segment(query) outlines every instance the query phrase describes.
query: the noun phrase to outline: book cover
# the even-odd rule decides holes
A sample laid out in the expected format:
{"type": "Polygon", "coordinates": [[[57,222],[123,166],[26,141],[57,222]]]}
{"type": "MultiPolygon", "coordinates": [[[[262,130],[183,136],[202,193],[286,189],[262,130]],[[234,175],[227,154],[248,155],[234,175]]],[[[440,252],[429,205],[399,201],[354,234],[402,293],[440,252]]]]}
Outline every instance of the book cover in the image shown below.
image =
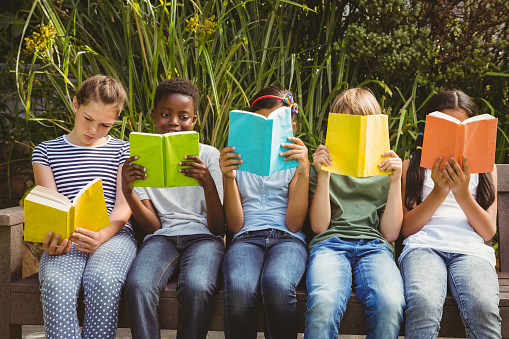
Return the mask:
{"type": "Polygon", "coordinates": [[[450,115],[439,112],[432,112],[426,118],[425,129],[422,150],[421,163],[421,167],[427,168],[431,169],[439,156],[444,156],[440,168],[453,156],[463,168],[462,161],[463,155],[467,156],[470,172],[471,174],[478,173],[492,172],[494,168],[497,129],[498,119],[488,114],[478,115],[467,119],[462,122],[450,115]]]}
{"type": "Polygon", "coordinates": [[[236,146],[236,152],[242,155],[243,162],[238,170],[250,172],[262,176],[268,176],[275,172],[299,166],[297,160],[284,161],[280,153],[290,149],[281,147],[281,143],[291,143],[287,138],[293,136],[292,122],[291,117],[291,109],[288,107],[282,107],[272,112],[268,117],[256,113],[236,110],[230,112],[229,119],[229,131],[228,146],[236,146]]]}
{"type": "Polygon", "coordinates": [[[108,226],[110,223],[104,196],[101,179],[95,179],[80,190],[72,202],[63,195],[53,190],[40,186],[34,187],[26,197],[24,201],[25,221],[24,239],[27,241],[42,243],[48,232],[61,235],[61,239],[69,239],[77,226],[78,227],[96,231],[108,226]]]}
{"type": "Polygon", "coordinates": [[[346,114],[330,113],[329,116],[325,146],[330,150],[329,154],[332,158],[332,166],[326,166],[322,165],[321,169],[327,171],[347,176],[358,177],[363,177],[392,174],[392,171],[386,172],[381,171],[378,165],[385,159],[382,154],[390,149],[388,126],[388,115],[370,115],[362,116],[346,114]]]}
{"type": "Polygon", "coordinates": [[[184,131],[162,134],[143,133],[133,132],[129,134],[131,156],[138,156],[138,160],[133,162],[146,168],[146,172],[147,176],[145,180],[135,180],[132,184],[136,187],[154,187],[158,188],[186,186],[199,186],[198,181],[179,172],[179,169],[186,168],[177,164],[186,160],[184,156],[193,155],[199,156],[199,134],[194,131],[184,131]]]}

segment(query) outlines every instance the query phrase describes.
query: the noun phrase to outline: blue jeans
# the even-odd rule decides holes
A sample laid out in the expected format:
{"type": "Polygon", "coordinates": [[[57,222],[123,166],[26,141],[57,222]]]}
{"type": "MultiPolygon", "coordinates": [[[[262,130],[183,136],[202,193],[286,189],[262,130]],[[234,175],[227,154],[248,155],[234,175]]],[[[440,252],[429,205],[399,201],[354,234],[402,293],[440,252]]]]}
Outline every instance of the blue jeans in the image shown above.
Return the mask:
{"type": "Polygon", "coordinates": [[[357,296],[363,305],[367,318],[366,333],[368,338],[375,338],[388,339],[398,337],[403,318],[403,312],[405,305],[402,278],[392,255],[386,244],[377,239],[373,240],[347,240],[334,237],[317,244],[311,249],[307,271],[307,284],[308,296],[307,303],[305,337],[311,339],[338,338],[338,332],[352,289],[352,282],[357,296]]]}
{"type": "Polygon", "coordinates": [[[400,267],[403,276],[407,306],[405,313],[406,320],[405,333],[405,338],[438,338],[443,308],[448,286],[459,307],[462,320],[465,326],[467,338],[501,338],[501,319],[498,306],[499,300],[498,294],[499,290],[497,274],[489,262],[482,258],[469,255],[440,252],[429,248],[415,248],[408,252],[400,261],[400,267]]]}
{"type": "Polygon", "coordinates": [[[255,339],[257,335],[257,317],[256,306],[260,298],[264,308],[265,338],[297,338],[297,310],[296,289],[305,272],[307,257],[307,250],[304,243],[288,233],[272,229],[267,230],[247,232],[236,237],[232,242],[225,256],[223,263],[225,338],[255,339]]]}
{"type": "Polygon", "coordinates": [[[158,317],[159,296],[165,288],[168,281],[180,265],[180,271],[177,290],[177,297],[179,304],[177,337],[189,339],[196,338],[206,338],[210,321],[221,263],[224,253],[224,244],[220,238],[212,235],[197,235],[168,237],[155,235],[147,239],[141,246],[138,254],[129,272],[126,283],[126,296],[129,312],[131,330],[133,338],[160,338],[160,332],[158,317]]]}

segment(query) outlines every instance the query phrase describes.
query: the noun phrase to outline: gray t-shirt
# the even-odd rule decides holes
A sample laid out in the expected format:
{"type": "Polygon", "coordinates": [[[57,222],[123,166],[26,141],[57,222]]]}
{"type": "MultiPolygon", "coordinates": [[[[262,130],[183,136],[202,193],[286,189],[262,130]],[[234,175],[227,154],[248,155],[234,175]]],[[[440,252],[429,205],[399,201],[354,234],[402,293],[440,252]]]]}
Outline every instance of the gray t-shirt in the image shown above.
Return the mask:
{"type": "MultiPolygon", "coordinates": [[[[212,234],[207,226],[206,205],[203,189],[201,186],[187,186],[183,187],[156,188],[146,187],[135,187],[134,190],[140,200],[150,199],[152,203],[157,211],[162,228],[153,233],[146,236],[144,240],[153,235],[158,235],[173,236],[203,234],[212,234]]],[[[220,200],[223,201],[223,195],[222,174],[219,168],[219,151],[214,147],[199,143],[199,156],[206,164],[216,185],[220,200]]]]}

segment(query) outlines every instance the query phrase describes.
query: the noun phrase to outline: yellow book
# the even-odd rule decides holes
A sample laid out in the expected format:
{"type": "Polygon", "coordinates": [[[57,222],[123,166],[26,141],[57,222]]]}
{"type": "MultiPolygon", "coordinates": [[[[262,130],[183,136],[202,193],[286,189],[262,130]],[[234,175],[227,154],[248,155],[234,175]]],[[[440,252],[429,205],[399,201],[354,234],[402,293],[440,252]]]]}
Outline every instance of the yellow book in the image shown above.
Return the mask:
{"type": "Polygon", "coordinates": [[[372,115],[362,116],[346,114],[329,113],[327,133],[325,146],[330,150],[329,154],[332,158],[332,166],[326,166],[322,165],[321,169],[327,171],[347,176],[358,177],[364,177],[380,175],[392,174],[392,171],[386,172],[381,171],[378,165],[386,158],[381,155],[390,149],[388,126],[388,115],[372,115]]]}
{"type": "Polygon", "coordinates": [[[69,239],[74,231],[76,227],[97,231],[105,227],[109,226],[110,222],[104,197],[102,182],[100,179],[95,179],[80,190],[72,202],[65,196],[53,190],[41,186],[37,186],[31,190],[24,200],[25,222],[24,238],[26,241],[42,243],[48,232],[52,232],[55,234],[60,234],[61,239],[69,239]]]}

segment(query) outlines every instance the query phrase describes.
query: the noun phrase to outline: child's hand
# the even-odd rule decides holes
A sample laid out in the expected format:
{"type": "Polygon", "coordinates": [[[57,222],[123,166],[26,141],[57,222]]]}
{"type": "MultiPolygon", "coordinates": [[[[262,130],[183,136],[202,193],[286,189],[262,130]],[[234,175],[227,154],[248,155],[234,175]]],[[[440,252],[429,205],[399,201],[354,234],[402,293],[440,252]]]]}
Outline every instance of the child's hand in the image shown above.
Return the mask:
{"type": "Polygon", "coordinates": [[[389,175],[390,180],[392,181],[401,179],[402,167],[402,161],[401,159],[394,151],[390,150],[391,151],[387,151],[382,154],[383,157],[387,156],[391,156],[390,157],[382,161],[379,165],[381,171],[387,172],[393,169],[393,173],[389,175]]]}
{"type": "Polygon", "coordinates": [[[53,238],[53,232],[48,232],[48,233],[43,241],[43,250],[47,252],[51,255],[60,255],[69,252],[72,246],[72,242],[67,239],[63,240],[59,246],[58,243],[59,239],[60,241],[60,234],[56,234],[53,238]]]}
{"type": "Polygon", "coordinates": [[[239,159],[231,159],[234,158],[240,158],[242,155],[232,152],[237,148],[232,146],[224,148],[221,152],[219,160],[219,167],[225,178],[231,179],[235,179],[236,175],[235,169],[238,169],[243,162],[243,160],[239,159]]]}
{"type": "Polygon", "coordinates": [[[189,168],[179,169],[179,172],[183,173],[185,176],[195,178],[198,182],[200,186],[204,188],[204,190],[211,187],[215,185],[214,181],[205,162],[197,156],[193,155],[185,156],[185,159],[190,161],[179,162],[179,166],[192,166],[189,168]]]}
{"type": "Polygon", "coordinates": [[[144,173],[146,169],[142,166],[136,164],[132,164],[132,161],[138,160],[138,156],[134,156],[127,159],[124,163],[122,167],[122,191],[124,195],[132,193],[133,189],[133,184],[132,184],[134,180],[144,180],[148,175],[144,173]]]}
{"type": "Polygon", "coordinates": [[[313,160],[313,164],[318,173],[329,173],[329,172],[321,170],[321,165],[328,166],[332,165],[332,158],[329,154],[330,150],[325,146],[320,144],[312,156],[313,160]]]}
{"type": "Polygon", "coordinates": [[[77,250],[86,253],[93,253],[107,240],[102,230],[98,231],[97,232],[82,228],[76,228],[72,235],[71,239],[74,243],[73,247],[77,250]]]}
{"type": "Polygon", "coordinates": [[[300,139],[295,137],[289,137],[288,140],[295,143],[282,143],[281,146],[286,148],[290,148],[290,150],[280,153],[280,156],[283,156],[285,161],[296,159],[298,162],[298,166],[297,171],[301,174],[308,174],[310,165],[308,158],[308,149],[300,139]]]}
{"type": "Polygon", "coordinates": [[[445,164],[442,170],[449,186],[451,190],[455,196],[463,194],[469,194],[469,185],[470,175],[468,161],[465,155],[463,158],[463,171],[455,158],[451,157],[449,161],[445,163],[445,164]]]}
{"type": "Polygon", "coordinates": [[[444,175],[444,171],[439,170],[439,167],[442,161],[443,157],[441,155],[436,161],[432,168],[432,170],[431,177],[434,183],[434,189],[443,194],[448,194],[450,190],[450,188],[446,178],[444,175]]]}

